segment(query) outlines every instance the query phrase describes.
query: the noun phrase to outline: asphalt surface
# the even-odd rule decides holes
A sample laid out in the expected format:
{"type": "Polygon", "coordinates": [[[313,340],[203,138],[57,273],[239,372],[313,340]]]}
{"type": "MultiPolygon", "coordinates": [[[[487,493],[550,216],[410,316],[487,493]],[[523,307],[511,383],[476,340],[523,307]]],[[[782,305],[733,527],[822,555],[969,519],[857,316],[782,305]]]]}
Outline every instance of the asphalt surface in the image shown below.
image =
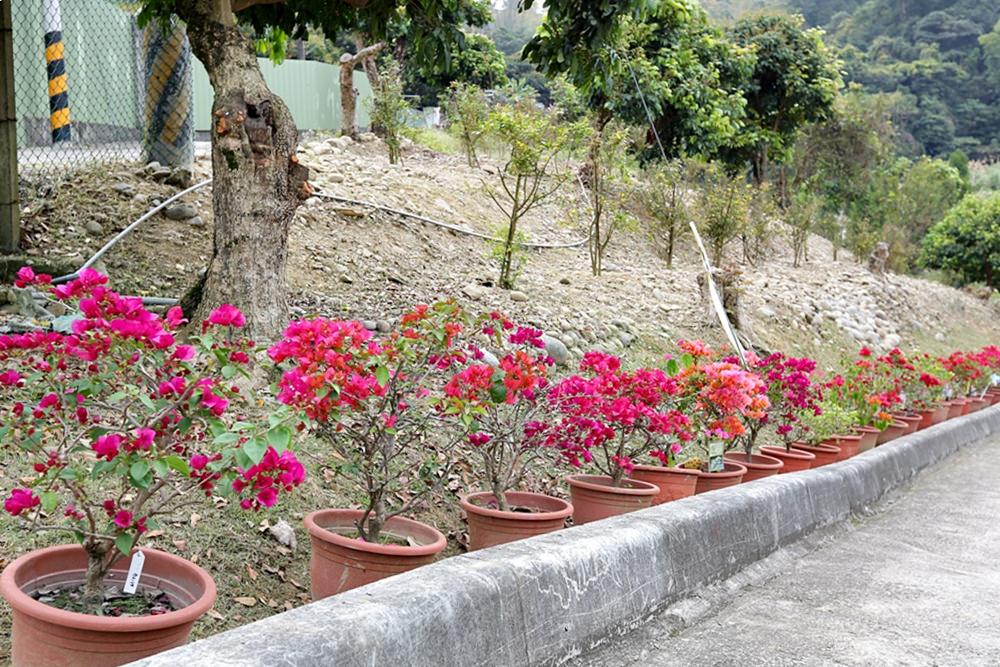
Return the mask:
{"type": "Polygon", "coordinates": [[[745,586],[687,627],[677,632],[676,614],[665,613],[633,631],[578,658],[573,664],[586,667],[663,666],[838,665],[1000,665],[1000,437],[971,445],[923,473],[911,484],[881,503],[872,515],[852,522],[795,559],[776,558],[774,570],[757,585],[745,586]]]}

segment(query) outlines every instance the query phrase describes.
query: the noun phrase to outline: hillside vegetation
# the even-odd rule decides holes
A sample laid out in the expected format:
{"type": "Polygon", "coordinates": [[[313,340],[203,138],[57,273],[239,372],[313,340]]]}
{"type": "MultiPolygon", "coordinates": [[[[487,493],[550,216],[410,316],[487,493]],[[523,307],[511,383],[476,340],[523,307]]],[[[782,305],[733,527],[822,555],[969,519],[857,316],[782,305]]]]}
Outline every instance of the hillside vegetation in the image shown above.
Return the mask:
{"type": "Polygon", "coordinates": [[[910,154],[946,155],[957,148],[974,158],[996,158],[1000,150],[1000,3],[973,0],[706,0],[704,5],[717,19],[735,19],[744,13],[765,10],[781,10],[802,14],[810,25],[825,28],[828,42],[839,47],[839,55],[844,62],[847,81],[862,84],[867,91],[897,94],[893,107],[903,149],[910,154]]]}

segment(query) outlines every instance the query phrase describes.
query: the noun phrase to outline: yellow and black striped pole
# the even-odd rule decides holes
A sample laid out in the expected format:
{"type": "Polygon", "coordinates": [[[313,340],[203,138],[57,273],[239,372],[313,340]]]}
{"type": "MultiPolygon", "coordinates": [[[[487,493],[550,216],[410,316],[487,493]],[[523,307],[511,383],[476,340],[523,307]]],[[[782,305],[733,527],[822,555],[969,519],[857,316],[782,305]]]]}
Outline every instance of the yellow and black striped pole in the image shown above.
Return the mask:
{"type": "Polygon", "coordinates": [[[165,166],[178,167],[190,167],[194,159],[193,66],[191,50],[184,26],[179,22],[170,26],[169,32],[165,32],[159,23],[153,21],[146,28],[143,38],[144,60],[146,80],[144,144],[146,162],[156,161],[165,166]]]}
{"type": "Polygon", "coordinates": [[[61,15],[59,0],[44,0],[43,5],[43,16],[45,55],[47,68],[51,134],[53,143],[71,140],[71,131],[67,76],[64,54],[64,45],[62,36],[61,15]]]}

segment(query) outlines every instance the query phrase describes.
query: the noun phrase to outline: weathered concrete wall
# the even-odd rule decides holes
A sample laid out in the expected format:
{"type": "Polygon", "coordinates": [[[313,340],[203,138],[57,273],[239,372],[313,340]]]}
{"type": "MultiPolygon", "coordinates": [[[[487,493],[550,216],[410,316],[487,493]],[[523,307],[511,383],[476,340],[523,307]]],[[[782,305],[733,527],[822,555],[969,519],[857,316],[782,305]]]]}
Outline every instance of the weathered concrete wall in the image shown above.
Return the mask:
{"type": "Polygon", "coordinates": [[[470,665],[488,666],[558,664],[611,635],[633,627],[658,609],[689,594],[702,585],[724,579],[813,530],[848,517],[959,448],[1000,431],[1000,406],[933,427],[840,463],[807,472],[774,477],[532,539],[461,556],[268,618],[134,664],[150,666],[242,665],[421,666],[470,665]]]}

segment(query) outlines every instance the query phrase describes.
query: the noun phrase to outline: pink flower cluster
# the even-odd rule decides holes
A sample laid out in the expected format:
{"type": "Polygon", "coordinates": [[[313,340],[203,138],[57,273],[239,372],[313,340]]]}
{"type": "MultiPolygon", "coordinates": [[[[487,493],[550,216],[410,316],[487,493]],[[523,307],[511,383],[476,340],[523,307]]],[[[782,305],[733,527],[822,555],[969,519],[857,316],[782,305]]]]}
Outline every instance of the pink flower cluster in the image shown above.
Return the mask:
{"type": "Polygon", "coordinates": [[[305,477],[305,469],[290,450],[279,453],[270,446],[259,463],[241,472],[232,484],[233,490],[239,495],[248,494],[239,502],[242,509],[252,509],[269,508],[275,505],[280,493],[288,493],[301,484],[305,477]]]}
{"type": "Polygon", "coordinates": [[[675,399],[678,389],[678,382],[660,369],[641,369],[631,372],[623,371],[618,357],[600,352],[588,352],[580,364],[581,374],[571,376],[554,385],[548,397],[559,417],[548,438],[549,444],[558,448],[567,462],[575,467],[594,462],[601,471],[613,477],[631,473],[636,456],[652,451],[661,453],[675,449],[675,445],[690,439],[689,418],[678,409],[675,399]]]}

